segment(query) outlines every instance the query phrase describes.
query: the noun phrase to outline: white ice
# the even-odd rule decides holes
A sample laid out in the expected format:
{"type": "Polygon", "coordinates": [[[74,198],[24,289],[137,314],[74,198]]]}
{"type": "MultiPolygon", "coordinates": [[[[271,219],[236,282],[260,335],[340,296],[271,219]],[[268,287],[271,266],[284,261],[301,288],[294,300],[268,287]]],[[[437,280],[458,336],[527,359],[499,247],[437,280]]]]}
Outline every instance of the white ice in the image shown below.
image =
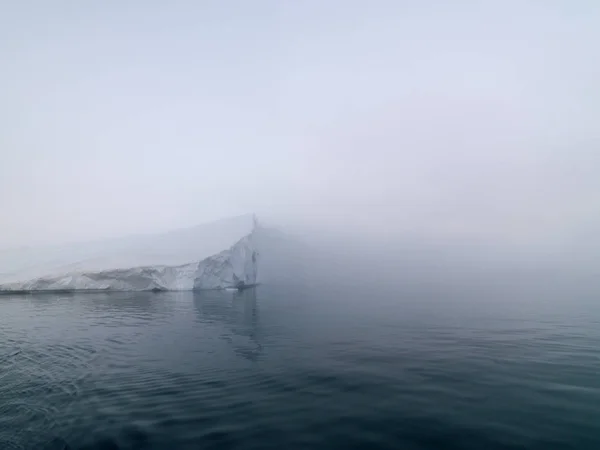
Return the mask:
{"type": "Polygon", "coordinates": [[[255,225],[255,216],[247,215],[162,234],[126,238],[90,243],[32,249],[0,251],[0,291],[110,290],[117,291],[169,290],[216,289],[250,286],[257,283],[258,253],[254,245],[253,233],[255,225]]]}

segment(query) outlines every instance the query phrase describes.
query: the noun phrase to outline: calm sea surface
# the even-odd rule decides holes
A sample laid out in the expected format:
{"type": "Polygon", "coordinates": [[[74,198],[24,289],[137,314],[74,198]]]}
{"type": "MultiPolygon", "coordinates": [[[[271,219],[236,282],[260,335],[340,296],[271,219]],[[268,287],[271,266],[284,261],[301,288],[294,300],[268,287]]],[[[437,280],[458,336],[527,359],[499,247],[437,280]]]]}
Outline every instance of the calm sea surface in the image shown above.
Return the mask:
{"type": "Polygon", "coordinates": [[[240,293],[160,293],[15,296],[0,296],[0,449],[435,449],[540,449],[600,449],[600,299],[510,297],[489,299],[485,293],[420,295],[377,290],[285,288],[266,285],[240,293]]]}

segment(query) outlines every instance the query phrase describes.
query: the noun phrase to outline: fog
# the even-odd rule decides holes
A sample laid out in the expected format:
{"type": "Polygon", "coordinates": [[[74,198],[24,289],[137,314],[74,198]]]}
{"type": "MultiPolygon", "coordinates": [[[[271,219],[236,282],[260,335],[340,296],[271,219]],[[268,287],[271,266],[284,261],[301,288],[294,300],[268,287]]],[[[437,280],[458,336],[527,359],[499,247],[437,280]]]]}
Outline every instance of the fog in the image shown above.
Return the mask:
{"type": "Polygon", "coordinates": [[[596,122],[600,114],[600,60],[595,57],[600,36],[600,4],[592,1],[413,2],[387,1],[245,1],[165,2],[143,1],[83,3],[36,1],[9,2],[0,7],[0,54],[3,60],[0,135],[0,247],[41,245],[164,231],[254,211],[263,222],[338,248],[371,249],[374,256],[412,248],[411,261],[424,254],[478,260],[493,251],[496,259],[536,266],[541,262],[582,267],[594,262],[600,246],[597,234],[600,223],[600,130],[596,122]]]}

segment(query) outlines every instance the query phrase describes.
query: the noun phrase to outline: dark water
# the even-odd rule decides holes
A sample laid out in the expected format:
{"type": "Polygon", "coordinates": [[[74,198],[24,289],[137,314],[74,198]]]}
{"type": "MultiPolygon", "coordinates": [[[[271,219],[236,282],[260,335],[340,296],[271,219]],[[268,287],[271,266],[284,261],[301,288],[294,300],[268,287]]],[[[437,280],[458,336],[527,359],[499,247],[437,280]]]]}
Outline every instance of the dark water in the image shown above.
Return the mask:
{"type": "Polygon", "coordinates": [[[600,449],[600,301],[579,298],[541,299],[514,297],[487,299],[484,294],[419,296],[374,290],[283,288],[262,286],[242,293],[104,294],[0,297],[0,449],[359,449],[600,449]]]}

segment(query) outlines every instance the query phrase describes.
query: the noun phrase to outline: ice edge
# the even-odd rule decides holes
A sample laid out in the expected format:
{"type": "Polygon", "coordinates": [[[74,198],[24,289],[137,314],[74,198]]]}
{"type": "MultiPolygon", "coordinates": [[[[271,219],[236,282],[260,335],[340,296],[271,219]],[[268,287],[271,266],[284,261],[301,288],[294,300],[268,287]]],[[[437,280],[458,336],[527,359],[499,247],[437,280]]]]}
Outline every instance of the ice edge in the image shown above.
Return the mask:
{"type": "Polygon", "coordinates": [[[158,292],[236,289],[246,289],[258,285],[258,252],[255,247],[253,238],[258,225],[257,218],[253,216],[252,231],[227,249],[207,257],[195,263],[173,266],[164,265],[132,267],[133,268],[85,272],[74,272],[52,277],[41,277],[19,282],[0,284],[0,295],[8,295],[40,293],[63,293],[134,292],[158,292]]]}

